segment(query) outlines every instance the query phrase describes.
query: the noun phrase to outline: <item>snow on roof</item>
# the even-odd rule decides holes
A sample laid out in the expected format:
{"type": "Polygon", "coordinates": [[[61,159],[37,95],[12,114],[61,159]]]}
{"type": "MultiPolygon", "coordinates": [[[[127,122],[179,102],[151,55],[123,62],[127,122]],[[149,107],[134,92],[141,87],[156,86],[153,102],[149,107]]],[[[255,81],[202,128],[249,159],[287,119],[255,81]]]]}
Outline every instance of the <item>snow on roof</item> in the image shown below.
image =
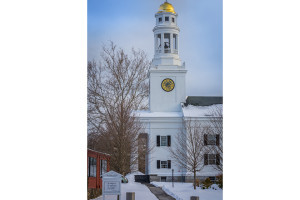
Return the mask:
{"type": "Polygon", "coordinates": [[[184,117],[208,117],[212,116],[212,112],[217,109],[222,109],[223,107],[223,105],[221,104],[215,104],[217,105],[205,106],[197,106],[189,105],[185,107],[184,105],[182,108],[184,117]]]}
{"type": "Polygon", "coordinates": [[[97,151],[92,149],[87,148],[87,150],[88,150],[102,154],[107,155],[111,156],[110,155],[110,154],[102,152],[97,151]]]}
{"type": "Polygon", "coordinates": [[[135,111],[134,113],[136,117],[144,117],[148,118],[161,117],[183,117],[183,113],[181,112],[151,112],[148,110],[146,111],[135,111]]]}

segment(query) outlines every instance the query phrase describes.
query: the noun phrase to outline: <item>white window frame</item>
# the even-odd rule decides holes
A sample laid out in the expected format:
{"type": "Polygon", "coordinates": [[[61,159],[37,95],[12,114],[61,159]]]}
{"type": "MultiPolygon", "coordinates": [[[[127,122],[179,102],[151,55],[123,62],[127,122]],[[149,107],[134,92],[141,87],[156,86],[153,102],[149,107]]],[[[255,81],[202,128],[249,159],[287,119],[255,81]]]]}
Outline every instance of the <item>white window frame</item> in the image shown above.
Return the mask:
{"type": "Polygon", "coordinates": [[[168,146],[168,143],[167,136],[160,136],[160,146],[168,146]],[[164,140],[165,143],[163,143],[163,140],[164,140]],[[164,138],[165,139],[163,139],[163,138],[164,138]]]}
{"type": "Polygon", "coordinates": [[[160,168],[168,168],[168,161],[160,161],[161,163],[160,164],[160,168]],[[163,164],[163,162],[164,162],[164,163],[163,164]]]}
{"type": "Polygon", "coordinates": [[[217,135],[215,134],[208,134],[207,137],[207,145],[216,145],[217,143],[217,135]]]}
{"type": "Polygon", "coordinates": [[[208,165],[216,165],[217,161],[217,155],[215,154],[208,154],[208,165]]]}

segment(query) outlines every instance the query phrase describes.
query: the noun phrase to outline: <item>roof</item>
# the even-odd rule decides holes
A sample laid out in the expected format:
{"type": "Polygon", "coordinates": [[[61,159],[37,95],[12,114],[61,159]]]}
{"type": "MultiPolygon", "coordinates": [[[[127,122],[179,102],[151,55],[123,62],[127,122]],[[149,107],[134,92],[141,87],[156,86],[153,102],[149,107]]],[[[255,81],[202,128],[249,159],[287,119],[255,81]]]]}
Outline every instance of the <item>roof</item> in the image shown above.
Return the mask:
{"type": "Polygon", "coordinates": [[[186,99],[186,103],[185,101],[184,106],[192,105],[195,106],[210,106],[216,104],[223,104],[223,97],[213,96],[188,96],[186,99]]]}
{"type": "Polygon", "coordinates": [[[195,118],[204,117],[220,117],[215,115],[221,113],[222,114],[223,109],[223,105],[221,104],[213,104],[215,105],[205,106],[196,106],[190,105],[182,107],[182,109],[184,117],[191,117],[195,118]],[[217,110],[217,114],[216,112],[217,110]]]}
{"type": "Polygon", "coordinates": [[[102,154],[110,156],[110,154],[101,152],[91,149],[87,148],[87,150],[91,151],[102,154]]]}
{"type": "Polygon", "coordinates": [[[152,112],[148,110],[144,111],[144,110],[140,111],[136,111],[134,112],[135,116],[139,117],[154,118],[161,117],[166,118],[166,117],[170,118],[174,118],[183,117],[182,112],[152,112]]]}

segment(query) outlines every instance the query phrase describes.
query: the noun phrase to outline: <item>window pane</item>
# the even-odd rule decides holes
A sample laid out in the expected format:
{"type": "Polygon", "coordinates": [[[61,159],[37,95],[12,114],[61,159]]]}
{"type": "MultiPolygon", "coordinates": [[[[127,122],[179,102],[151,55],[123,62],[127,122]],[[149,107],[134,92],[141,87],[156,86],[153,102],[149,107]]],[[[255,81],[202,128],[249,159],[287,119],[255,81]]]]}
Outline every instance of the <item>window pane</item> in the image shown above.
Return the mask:
{"type": "Polygon", "coordinates": [[[169,17],[165,17],[165,21],[169,21],[169,17]]]}
{"type": "Polygon", "coordinates": [[[167,161],[161,161],[161,168],[167,168],[168,166],[167,165],[167,161]]]}
{"type": "Polygon", "coordinates": [[[161,136],[161,146],[167,146],[167,136],[161,136]]]}
{"type": "Polygon", "coordinates": [[[208,134],[210,135],[207,135],[207,140],[209,141],[207,141],[209,145],[215,145],[216,143],[216,135],[212,134],[208,134]]]}

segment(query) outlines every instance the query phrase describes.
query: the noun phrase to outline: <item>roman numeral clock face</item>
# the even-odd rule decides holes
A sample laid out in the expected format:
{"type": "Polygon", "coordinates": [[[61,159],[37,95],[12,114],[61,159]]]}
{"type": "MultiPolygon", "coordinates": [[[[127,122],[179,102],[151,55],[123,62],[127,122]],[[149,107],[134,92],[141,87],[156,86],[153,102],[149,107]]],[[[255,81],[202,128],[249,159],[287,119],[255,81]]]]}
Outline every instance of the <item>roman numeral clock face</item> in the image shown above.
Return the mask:
{"type": "Polygon", "coordinates": [[[169,78],[167,78],[163,80],[161,84],[161,86],[164,91],[169,92],[173,90],[175,86],[175,84],[173,80],[169,78]]]}

